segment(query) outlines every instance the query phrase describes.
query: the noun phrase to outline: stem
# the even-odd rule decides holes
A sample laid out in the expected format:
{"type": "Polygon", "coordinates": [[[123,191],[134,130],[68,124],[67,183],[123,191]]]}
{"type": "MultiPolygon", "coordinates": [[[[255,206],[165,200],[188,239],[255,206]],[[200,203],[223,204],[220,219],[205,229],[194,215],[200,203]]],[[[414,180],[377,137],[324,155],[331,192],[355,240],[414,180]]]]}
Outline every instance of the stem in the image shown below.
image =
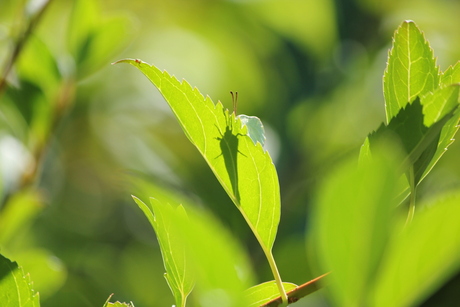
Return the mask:
{"type": "Polygon", "coordinates": [[[30,21],[27,26],[24,32],[18,38],[10,57],[6,62],[4,70],[2,75],[0,79],[0,93],[2,92],[6,85],[8,75],[13,67],[23,49],[26,42],[37,25],[42,16],[46,9],[48,7],[52,0],[46,0],[46,1],[35,15],[31,17],[30,21]]]}
{"type": "Polygon", "coordinates": [[[406,226],[412,222],[415,212],[415,206],[416,190],[414,174],[414,170],[413,166],[411,166],[408,172],[408,176],[410,188],[410,192],[409,207],[408,215],[405,224],[406,226]]]}
{"type": "Polygon", "coordinates": [[[264,247],[264,252],[266,256],[270,266],[272,273],[273,274],[279,291],[281,296],[282,302],[281,306],[283,307],[288,305],[288,298],[282,282],[280,274],[275,261],[271,250],[266,250],[264,247]]]}

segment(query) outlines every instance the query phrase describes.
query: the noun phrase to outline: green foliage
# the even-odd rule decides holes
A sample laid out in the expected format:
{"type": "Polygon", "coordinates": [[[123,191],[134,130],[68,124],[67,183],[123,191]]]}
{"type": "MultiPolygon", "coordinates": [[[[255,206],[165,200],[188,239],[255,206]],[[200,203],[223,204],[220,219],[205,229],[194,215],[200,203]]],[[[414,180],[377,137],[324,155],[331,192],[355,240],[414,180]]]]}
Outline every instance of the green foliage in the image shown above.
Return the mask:
{"type": "Polygon", "coordinates": [[[435,65],[430,47],[413,22],[404,22],[395,34],[384,78],[385,97],[388,123],[369,135],[361,149],[359,167],[354,161],[344,165],[329,176],[319,192],[313,219],[312,244],[319,266],[325,270],[332,270],[329,290],[332,300],[339,306],[413,306],[423,301],[427,296],[459,270],[458,254],[460,242],[450,234],[458,233],[458,223],[453,216],[458,216],[458,195],[425,204],[424,209],[414,215],[416,186],[430,171],[451,143],[458,128],[457,124],[460,118],[459,105],[458,65],[450,68],[443,74],[439,73],[435,65]],[[398,195],[402,187],[408,187],[399,178],[405,173],[411,190],[409,218],[405,219],[396,208],[402,199],[398,195]]]}
{"type": "MultiPolygon", "coordinates": [[[[195,88],[193,89],[186,81],[180,82],[166,72],[162,72],[157,68],[138,60],[127,60],[118,61],[128,63],[136,67],[155,85],[171,107],[188,139],[196,146],[225,190],[245,219],[259,242],[268,260],[280,290],[285,297],[285,293],[281,287],[281,281],[271,252],[276,235],[280,216],[280,202],[279,185],[276,171],[270,156],[258,142],[254,142],[248,135],[247,127],[241,124],[241,120],[224,108],[220,102],[215,105],[209,97],[204,98],[202,94],[195,88]]],[[[256,139],[260,139],[262,126],[258,126],[259,132],[256,139]]]]}
{"type": "Polygon", "coordinates": [[[194,281],[197,280],[196,289],[193,299],[201,306],[246,306],[244,291],[253,281],[248,260],[242,250],[230,235],[210,216],[202,212],[189,208],[186,214],[183,205],[175,208],[168,204],[163,204],[155,199],[150,199],[150,207],[135,197],[136,202],[149,219],[156,233],[162,252],[166,272],[165,277],[175,297],[176,306],[184,306],[188,295],[194,286],[194,281]]]}
{"type": "Polygon", "coordinates": [[[384,76],[384,85],[385,105],[388,122],[407,104],[413,102],[417,96],[422,96],[429,92],[433,91],[438,87],[439,81],[439,70],[436,64],[433,52],[423,34],[417,27],[414,22],[406,21],[397,30],[393,38],[393,47],[389,55],[388,64],[384,76]]]}
{"type": "Polygon", "coordinates": [[[36,307],[40,306],[39,295],[33,290],[29,275],[25,275],[22,268],[18,267],[17,263],[13,262],[6,258],[0,255],[0,301],[3,306],[32,307],[36,307]]]}
{"type": "Polygon", "coordinates": [[[312,234],[316,253],[320,266],[332,272],[330,277],[333,281],[329,290],[336,303],[340,306],[364,306],[370,285],[372,285],[381,256],[385,249],[392,223],[392,211],[395,206],[394,199],[397,189],[397,180],[399,176],[397,160],[393,156],[389,150],[386,156],[380,153],[358,166],[354,160],[346,164],[330,175],[318,193],[318,198],[316,202],[316,211],[312,218],[314,225],[312,234]]]}
{"type": "MultiPolygon", "coordinates": [[[[415,188],[439,159],[455,135],[460,117],[458,76],[457,66],[450,68],[443,74],[437,68],[432,51],[422,32],[411,22],[404,22],[395,34],[384,78],[385,104],[388,122],[369,135],[361,149],[359,163],[353,159],[328,176],[318,193],[310,238],[320,272],[332,271],[328,291],[332,300],[339,306],[406,306],[419,302],[460,267],[456,257],[460,243],[456,241],[430,243],[431,239],[428,232],[443,226],[445,233],[458,231],[456,224],[439,213],[449,211],[452,217],[457,215],[454,200],[443,202],[413,218],[415,205],[415,188]],[[409,185],[411,192],[409,218],[404,225],[402,215],[394,210],[401,201],[400,192],[409,185]],[[444,251],[424,262],[424,269],[419,268],[422,261],[411,261],[417,254],[429,255],[434,248],[444,251]],[[393,282],[401,274],[401,270],[407,270],[403,284],[395,291],[393,282]],[[416,287],[419,274],[427,281],[422,288],[416,287]],[[435,222],[433,228],[420,229],[431,219],[435,222]],[[408,182],[400,180],[404,173],[408,182]],[[437,271],[440,262],[445,265],[437,271]]],[[[118,61],[128,63],[138,68],[158,89],[168,103],[189,140],[196,146],[223,187],[245,218],[266,254],[276,280],[255,286],[245,292],[249,306],[264,306],[272,303],[284,305],[300,297],[286,295],[287,291],[295,292],[303,287],[281,282],[271,252],[279,220],[279,196],[277,176],[269,155],[262,148],[264,137],[263,127],[258,119],[251,124],[248,116],[236,116],[225,110],[220,102],[215,105],[209,97],[204,98],[197,89],[142,61],[129,59],[118,61]],[[280,294],[283,302],[275,302],[280,294]]],[[[179,306],[183,306],[187,295],[192,288],[189,284],[185,265],[189,258],[183,256],[184,242],[176,249],[172,243],[195,232],[192,227],[179,234],[171,225],[186,225],[187,221],[168,206],[155,200],[151,201],[151,208],[135,199],[150,221],[154,228],[161,246],[168,282],[179,306]]],[[[309,283],[313,286],[303,296],[316,290],[316,284],[323,276],[309,283]]],[[[185,254],[202,249],[197,241],[185,254]]],[[[207,270],[208,264],[202,262],[195,273],[207,270]]],[[[206,254],[201,254],[193,260],[206,258],[206,254]]],[[[213,297],[214,305],[220,297],[213,297]]],[[[187,237],[186,243],[194,242],[187,237]]],[[[206,223],[199,223],[206,229],[206,223]]]]}
{"type": "Polygon", "coordinates": [[[76,67],[78,67],[78,78],[85,77],[94,72],[103,65],[106,65],[106,60],[108,56],[116,54],[126,43],[128,36],[132,30],[132,22],[128,17],[123,15],[115,16],[101,16],[97,1],[85,0],[74,1],[74,7],[69,22],[67,40],[68,48],[74,58],[76,67]]]}
{"type": "MultiPolygon", "coordinates": [[[[366,138],[358,159],[347,159],[327,175],[325,170],[358,147],[382,114],[371,102],[379,99],[374,82],[380,54],[371,22],[369,29],[372,44],[344,18],[343,36],[357,40],[339,41],[336,33],[334,1],[282,1],[198,3],[183,10],[183,1],[172,0],[146,10],[147,0],[123,8],[145,16],[137,35],[133,35],[132,20],[124,14],[105,14],[104,10],[120,4],[90,0],[66,1],[3,1],[0,15],[0,251],[22,267],[0,255],[0,306],[39,306],[39,292],[42,306],[96,305],[110,290],[141,305],[175,306],[285,306],[300,299],[313,306],[310,300],[326,300],[337,306],[414,306],[420,304],[460,271],[458,229],[460,193],[441,193],[458,165],[452,157],[440,160],[453,141],[459,123],[460,63],[442,71],[425,36],[412,21],[403,22],[395,33],[383,78],[386,121],[366,138]],[[134,37],[141,43],[131,45],[129,53],[147,52],[160,65],[186,76],[217,97],[227,93],[229,83],[249,101],[241,107],[263,118],[272,139],[265,145],[265,129],[258,117],[232,113],[191,86],[140,60],[122,60],[138,68],[161,91],[187,137],[202,155],[212,172],[204,168],[178,136],[163,109],[141,103],[151,99],[134,97],[131,86],[143,85],[126,66],[107,74],[96,74],[134,37]],[[257,263],[257,273],[252,270],[248,253],[260,257],[244,222],[250,227],[268,260],[269,267],[257,263]],[[285,225],[279,237],[280,191],[274,160],[282,175],[285,225]],[[313,206],[306,225],[309,253],[305,259],[302,234],[305,208],[313,206]],[[434,182],[421,183],[439,161],[450,163],[441,175],[436,168],[434,182]],[[274,250],[284,278],[302,285],[282,282],[272,252],[276,237],[280,245],[274,250]],[[135,201],[139,211],[126,196],[144,184],[135,201]],[[138,177],[125,180],[119,170],[132,170],[138,177]],[[225,206],[225,191],[238,210],[225,206]],[[224,220],[224,224],[208,211],[208,205],[224,220]],[[158,244],[149,235],[149,226],[154,228],[158,244]],[[253,285],[269,279],[268,267],[276,280],[253,285]],[[326,291],[306,297],[324,286],[326,291]],[[151,223],[142,223],[142,211],[151,223]],[[315,12],[306,20],[303,11],[315,12]]],[[[436,33],[435,42],[449,41],[449,50],[440,48],[443,60],[458,59],[456,33],[459,24],[454,2],[434,3],[427,17],[440,16],[426,37],[436,33]]],[[[391,10],[381,3],[391,14],[408,10],[400,0],[391,10]]],[[[134,303],[108,302],[104,307],[134,307],[134,303]]],[[[384,20],[389,16],[373,10],[372,19],[384,20]]],[[[386,21],[378,26],[383,38],[387,35],[386,21]]],[[[357,1],[355,6],[365,11],[367,1],[357,1]]],[[[428,3],[411,8],[411,17],[428,3]]]]}
{"type": "Polygon", "coordinates": [[[191,87],[186,81],[180,82],[166,72],[162,72],[157,68],[137,60],[122,60],[121,62],[126,62],[140,69],[159,90],[171,107],[187,137],[199,150],[225,190],[247,221],[252,230],[266,252],[270,252],[274,242],[280,217],[280,200],[277,174],[270,156],[260,145],[254,144],[251,138],[247,136],[247,130],[234,115],[225,110],[220,102],[215,105],[209,97],[204,98],[198,90],[191,87]]]}
{"type": "MultiPolygon", "coordinates": [[[[411,20],[403,23],[395,33],[393,40],[393,46],[389,54],[388,64],[384,76],[384,87],[386,114],[389,121],[387,125],[382,124],[378,130],[369,136],[371,148],[374,138],[379,138],[383,135],[397,139],[402,145],[407,155],[404,166],[412,193],[415,194],[415,189],[421,180],[426,176],[443,154],[451,143],[458,129],[457,125],[460,115],[458,110],[459,100],[459,84],[460,80],[457,65],[448,69],[445,73],[441,73],[436,65],[432,50],[425,39],[423,34],[411,20]]],[[[367,148],[363,148],[362,152],[367,152],[367,148]]]]}
{"type": "MultiPolygon", "coordinates": [[[[136,203],[148,218],[157,235],[158,240],[160,245],[166,272],[165,277],[171,290],[174,295],[176,304],[181,307],[185,306],[187,298],[194,286],[194,279],[192,270],[186,268],[194,267],[188,261],[185,252],[185,243],[182,236],[178,233],[173,224],[179,222],[172,218],[178,215],[186,215],[182,205],[177,208],[178,212],[171,213],[172,209],[167,206],[162,206],[157,200],[153,199],[150,201],[151,207],[149,207],[138,198],[134,197],[136,203]]],[[[180,219],[185,219],[185,216],[180,216],[180,219]]]]}

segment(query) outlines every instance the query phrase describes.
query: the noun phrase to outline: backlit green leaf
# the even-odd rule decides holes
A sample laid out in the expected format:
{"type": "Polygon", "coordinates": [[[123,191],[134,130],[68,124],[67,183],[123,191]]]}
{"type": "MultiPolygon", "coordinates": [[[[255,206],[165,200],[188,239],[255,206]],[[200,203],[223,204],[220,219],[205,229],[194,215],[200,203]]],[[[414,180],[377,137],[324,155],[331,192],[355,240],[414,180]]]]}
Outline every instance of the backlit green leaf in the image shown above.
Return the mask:
{"type": "Polygon", "coordinates": [[[450,66],[443,74],[442,72],[440,83],[441,86],[447,86],[456,83],[460,83],[460,62],[457,62],[454,66],[450,66]]]}
{"type": "Polygon", "coordinates": [[[431,48],[426,40],[423,34],[412,21],[405,21],[397,30],[393,38],[393,46],[389,53],[387,69],[384,74],[384,91],[387,122],[389,122],[405,105],[414,101],[417,96],[421,97],[427,93],[436,89],[439,83],[439,71],[431,48]]]}
{"type": "Polygon", "coordinates": [[[424,120],[424,125],[428,127],[432,126],[436,122],[440,121],[443,117],[452,112],[456,108],[458,107],[459,101],[459,85],[455,84],[437,89],[436,91],[428,93],[428,94],[422,97],[421,102],[423,106],[424,120]]]}
{"type": "Polygon", "coordinates": [[[397,192],[398,166],[399,160],[395,159],[392,151],[378,151],[360,162],[359,166],[353,161],[342,166],[328,177],[319,192],[312,221],[312,241],[321,272],[331,272],[327,289],[339,306],[364,306],[365,298],[373,282],[373,277],[385,247],[392,224],[391,211],[395,206],[395,196],[397,192]]]}
{"type": "MultiPolygon", "coordinates": [[[[178,307],[184,307],[188,296],[192,290],[194,285],[194,270],[191,269],[192,266],[188,262],[185,254],[186,246],[182,236],[177,231],[173,224],[177,222],[173,220],[170,213],[171,209],[169,205],[162,205],[156,199],[151,199],[151,207],[148,206],[139,199],[133,196],[134,200],[148,218],[155,231],[160,247],[166,272],[165,277],[174,297],[178,307]]],[[[185,211],[183,211],[183,207],[179,206],[176,215],[185,215],[185,211]]]]}
{"type": "Polygon", "coordinates": [[[40,306],[38,293],[34,293],[33,284],[30,280],[30,275],[24,275],[22,268],[19,268],[16,262],[12,262],[8,259],[0,255],[0,302],[2,306],[27,307],[36,307],[40,306]]]}
{"type": "MultiPolygon", "coordinates": [[[[154,221],[154,226],[159,242],[168,276],[167,279],[172,289],[176,287],[176,292],[180,291],[180,286],[186,284],[187,276],[193,275],[196,282],[193,299],[198,300],[201,307],[214,306],[225,306],[234,307],[245,306],[244,290],[253,282],[253,278],[248,259],[240,247],[230,234],[217,223],[213,217],[204,212],[188,208],[186,215],[184,207],[180,206],[174,209],[171,205],[161,203],[155,199],[151,199],[150,207],[135,198],[135,200],[150,220],[154,221]],[[160,224],[164,229],[160,230],[160,224]]],[[[186,305],[177,304],[178,307],[186,305]]]]}
{"type": "Polygon", "coordinates": [[[180,82],[175,78],[153,66],[138,60],[127,60],[118,61],[131,64],[139,69],[159,90],[170,106],[189,140],[195,145],[206,161],[227,193],[245,218],[266,253],[270,253],[276,236],[280,215],[280,199],[278,177],[270,155],[258,144],[254,145],[253,140],[247,135],[248,131],[246,126],[241,126],[241,121],[224,109],[221,103],[214,104],[209,97],[204,97],[196,88],[192,88],[186,81],[180,82]]]}
{"type": "Polygon", "coordinates": [[[460,224],[458,220],[460,213],[460,194],[448,197],[431,204],[416,214],[412,222],[404,227],[401,222],[401,228],[396,228],[389,243],[388,250],[385,254],[376,287],[375,293],[371,293],[368,306],[416,306],[426,298],[451,277],[460,267],[460,235],[460,224]]]}
{"type": "MultiPolygon", "coordinates": [[[[257,307],[262,305],[266,303],[275,298],[279,297],[280,295],[277,285],[275,281],[269,281],[257,285],[250,288],[245,291],[245,294],[248,299],[249,303],[248,307],[257,307]]],[[[298,286],[296,284],[284,282],[283,285],[286,292],[294,289],[298,286]]]]}

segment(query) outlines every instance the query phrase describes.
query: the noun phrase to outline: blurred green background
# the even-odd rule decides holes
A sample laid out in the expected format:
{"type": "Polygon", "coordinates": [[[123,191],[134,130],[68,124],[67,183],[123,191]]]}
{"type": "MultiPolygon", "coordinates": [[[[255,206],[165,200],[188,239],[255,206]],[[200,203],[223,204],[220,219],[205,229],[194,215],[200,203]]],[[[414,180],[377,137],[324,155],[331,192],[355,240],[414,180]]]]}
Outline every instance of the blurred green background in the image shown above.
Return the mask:
{"type": "MultiPolygon", "coordinates": [[[[245,223],[197,151],[187,140],[164,100],[144,76],[128,65],[109,65],[125,57],[141,59],[186,80],[205,94],[231,108],[230,91],[239,91],[238,113],[258,116],[265,124],[268,149],[277,167],[281,186],[282,216],[274,251],[283,280],[300,284],[312,278],[304,246],[308,206],[319,181],[333,165],[349,156],[356,156],[364,138],[384,120],[382,77],[393,32],[403,20],[412,19],[425,33],[443,70],[460,59],[460,2],[449,0],[396,1],[356,0],[162,0],[104,1],[88,0],[30,1],[0,0],[0,69],[3,77],[14,49],[31,20],[37,20],[8,78],[8,84],[0,90],[0,252],[18,262],[31,274],[44,306],[101,306],[112,292],[117,300],[134,302],[136,306],[170,306],[174,303],[164,279],[160,252],[152,229],[129,195],[160,197],[210,208],[250,252],[260,282],[272,279],[263,254],[245,223]]],[[[460,143],[455,143],[420,187],[419,198],[429,198],[443,191],[460,188],[460,143]]],[[[319,293],[295,306],[328,306],[319,293]]],[[[435,296],[426,306],[437,305],[435,296]]]]}

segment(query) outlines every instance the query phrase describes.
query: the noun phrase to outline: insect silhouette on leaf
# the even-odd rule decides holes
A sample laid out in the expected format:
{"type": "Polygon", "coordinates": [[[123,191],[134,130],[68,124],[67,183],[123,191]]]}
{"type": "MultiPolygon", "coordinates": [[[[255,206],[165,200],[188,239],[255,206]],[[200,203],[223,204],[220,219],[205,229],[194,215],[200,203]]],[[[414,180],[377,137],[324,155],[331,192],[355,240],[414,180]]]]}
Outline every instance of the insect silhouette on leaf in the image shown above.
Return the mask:
{"type": "Polygon", "coordinates": [[[237,99],[237,93],[230,92],[232,96],[233,107],[234,109],[232,114],[228,114],[228,111],[224,111],[224,116],[226,117],[227,121],[224,132],[222,132],[218,126],[216,126],[221,136],[216,138],[220,142],[219,145],[221,150],[221,154],[215,158],[223,157],[225,166],[230,180],[233,195],[230,195],[233,200],[236,204],[240,204],[240,196],[238,186],[238,153],[246,157],[239,149],[239,137],[244,135],[240,133],[234,133],[233,124],[235,122],[235,118],[237,99]]]}

